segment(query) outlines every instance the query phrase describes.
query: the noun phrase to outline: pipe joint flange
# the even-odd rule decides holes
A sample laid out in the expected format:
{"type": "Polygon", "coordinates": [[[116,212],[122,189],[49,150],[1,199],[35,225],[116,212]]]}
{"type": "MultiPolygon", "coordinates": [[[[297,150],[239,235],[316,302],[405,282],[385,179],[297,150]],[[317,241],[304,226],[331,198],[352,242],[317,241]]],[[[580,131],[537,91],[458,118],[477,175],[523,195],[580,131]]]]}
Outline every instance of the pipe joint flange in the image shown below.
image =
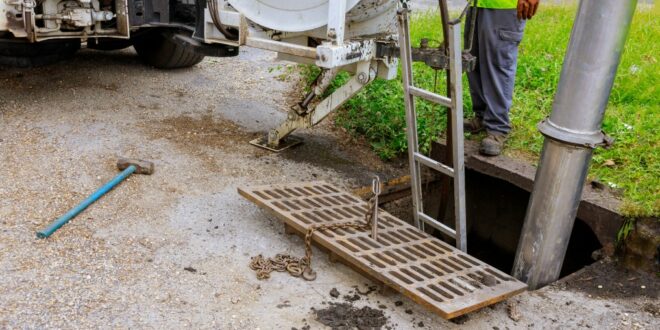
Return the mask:
{"type": "Polygon", "coordinates": [[[614,140],[603,131],[602,130],[590,132],[573,130],[558,125],[552,122],[549,117],[538,123],[538,130],[545,136],[554,140],[564,143],[580,147],[593,148],[602,147],[607,148],[611,146],[614,140]]]}

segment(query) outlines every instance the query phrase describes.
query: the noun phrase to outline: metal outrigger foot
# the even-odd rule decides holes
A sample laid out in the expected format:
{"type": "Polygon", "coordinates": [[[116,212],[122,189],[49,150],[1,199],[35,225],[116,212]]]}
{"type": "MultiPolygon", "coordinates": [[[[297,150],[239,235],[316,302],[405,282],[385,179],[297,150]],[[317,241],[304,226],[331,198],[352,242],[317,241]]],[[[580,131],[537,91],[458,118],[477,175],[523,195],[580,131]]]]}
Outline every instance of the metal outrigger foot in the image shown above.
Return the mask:
{"type": "Polygon", "coordinates": [[[280,152],[286,150],[295,146],[303,143],[303,139],[293,136],[289,136],[281,139],[277,145],[269,145],[267,136],[262,136],[264,137],[257,138],[248,142],[253,145],[273,152],[280,152]]]}

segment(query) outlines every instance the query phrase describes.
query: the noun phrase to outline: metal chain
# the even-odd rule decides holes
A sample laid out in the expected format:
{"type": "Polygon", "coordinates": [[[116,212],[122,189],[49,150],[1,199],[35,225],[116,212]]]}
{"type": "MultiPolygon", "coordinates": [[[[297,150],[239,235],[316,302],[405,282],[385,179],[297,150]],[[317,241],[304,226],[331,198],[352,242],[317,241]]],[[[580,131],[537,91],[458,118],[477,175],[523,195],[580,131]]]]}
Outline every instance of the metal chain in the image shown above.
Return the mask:
{"type": "Polygon", "coordinates": [[[270,274],[274,271],[282,272],[287,271],[291,276],[300,277],[311,282],[316,279],[316,273],[312,268],[311,262],[312,260],[312,238],[315,232],[318,231],[353,228],[359,230],[370,230],[371,226],[374,209],[378,205],[375,205],[376,197],[375,194],[368,200],[363,222],[352,222],[334,223],[310,226],[305,235],[305,257],[296,257],[285,254],[278,254],[272,258],[264,258],[261,254],[252,258],[249,265],[251,269],[255,271],[258,279],[261,280],[270,278],[270,274]]]}

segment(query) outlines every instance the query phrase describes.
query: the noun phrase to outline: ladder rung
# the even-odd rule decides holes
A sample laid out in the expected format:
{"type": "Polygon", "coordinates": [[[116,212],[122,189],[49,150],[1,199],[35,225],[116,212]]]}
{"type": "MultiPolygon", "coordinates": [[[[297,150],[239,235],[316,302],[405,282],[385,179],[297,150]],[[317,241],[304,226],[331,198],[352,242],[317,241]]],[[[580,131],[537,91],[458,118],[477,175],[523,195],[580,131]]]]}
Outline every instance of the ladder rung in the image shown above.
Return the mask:
{"type": "Polygon", "coordinates": [[[418,216],[421,220],[444,233],[445,234],[453,238],[456,238],[456,231],[453,229],[449,227],[434,219],[422,212],[418,212],[418,216]]]}
{"type": "Polygon", "coordinates": [[[420,88],[413,86],[409,86],[408,90],[410,94],[424,99],[428,101],[442,105],[446,107],[452,107],[451,99],[441,95],[436,94],[420,88]]]}
{"type": "Polygon", "coordinates": [[[447,166],[441,163],[423,155],[419,153],[414,153],[414,159],[428,167],[433,169],[446,175],[452,177],[454,176],[454,172],[453,168],[447,166]]]}

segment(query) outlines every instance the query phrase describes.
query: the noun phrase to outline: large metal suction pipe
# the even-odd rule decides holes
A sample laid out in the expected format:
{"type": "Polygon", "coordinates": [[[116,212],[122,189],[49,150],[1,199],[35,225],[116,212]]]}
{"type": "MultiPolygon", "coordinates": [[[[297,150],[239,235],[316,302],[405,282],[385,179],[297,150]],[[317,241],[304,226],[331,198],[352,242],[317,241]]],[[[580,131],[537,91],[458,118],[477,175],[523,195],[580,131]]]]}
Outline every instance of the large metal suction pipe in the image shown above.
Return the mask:
{"type": "Polygon", "coordinates": [[[528,284],[530,289],[535,289],[555,281],[559,277],[580,199],[594,148],[606,142],[608,138],[600,131],[606,107],[637,1],[633,0],[581,0],[572,31],[550,117],[539,124],[539,129],[545,137],[544,145],[514,263],[513,275],[528,284]]]}

